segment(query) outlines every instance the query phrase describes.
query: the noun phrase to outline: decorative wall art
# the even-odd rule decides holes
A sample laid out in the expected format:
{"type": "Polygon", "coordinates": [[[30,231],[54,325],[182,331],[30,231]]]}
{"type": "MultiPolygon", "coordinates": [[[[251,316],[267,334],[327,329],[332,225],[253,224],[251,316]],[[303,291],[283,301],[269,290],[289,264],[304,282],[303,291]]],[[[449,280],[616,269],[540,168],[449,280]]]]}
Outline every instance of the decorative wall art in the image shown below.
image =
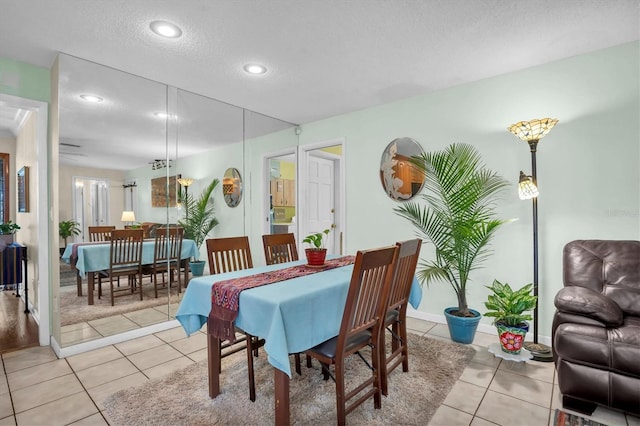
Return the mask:
{"type": "Polygon", "coordinates": [[[152,207],[175,207],[177,203],[177,179],[181,177],[181,175],[173,175],[168,178],[168,185],[166,176],[151,179],[151,195],[152,207]],[[168,190],[168,200],[167,197],[167,188],[168,190]]]}
{"type": "Polygon", "coordinates": [[[29,212],[29,169],[26,165],[18,171],[17,176],[17,188],[18,208],[18,212],[29,212]]]}
{"type": "Polygon", "coordinates": [[[408,137],[396,138],[387,146],[382,155],[380,166],[380,177],[383,188],[389,197],[395,200],[408,200],[420,192],[424,183],[424,177],[422,173],[410,160],[412,156],[420,156],[424,154],[424,151],[418,142],[408,137]]]}

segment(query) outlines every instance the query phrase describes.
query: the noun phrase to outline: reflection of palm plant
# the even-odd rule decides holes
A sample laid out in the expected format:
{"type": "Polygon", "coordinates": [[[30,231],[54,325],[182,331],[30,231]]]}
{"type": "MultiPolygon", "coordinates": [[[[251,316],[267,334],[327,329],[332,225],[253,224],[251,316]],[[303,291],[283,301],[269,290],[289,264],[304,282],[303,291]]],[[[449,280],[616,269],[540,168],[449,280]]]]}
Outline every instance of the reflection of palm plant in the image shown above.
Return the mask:
{"type": "Polygon", "coordinates": [[[495,195],[508,185],[507,181],[482,165],[480,155],[471,145],[461,144],[454,144],[441,151],[417,156],[411,160],[425,176],[425,187],[429,193],[421,195],[426,207],[412,201],[395,208],[395,212],[410,221],[417,229],[418,235],[433,243],[435,250],[435,260],[420,263],[417,274],[420,279],[428,284],[433,281],[447,281],[453,287],[458,299],[458,316],[472,316],[467,305],[466,287],[471,271],[478,268],[490,253],[489,243],[495,232],[505,221],[496,218],[494,212],[495,195]]]}
{"type": "Polygon", "coordinates": [[[67,244],[68,237],[80,235],[81,231],[80,226],[78,222],[74,220],[66,220],[59,223],[59,233],[60,237],[64,239],[64,244],[66,248],[67,244]]]}
{"type": "Polygon", "coordinates": [[[184,238],[190,239],[194,240],[199,252],[196,256],[197,261],[200,248],[209,234],[219,223],[215,216],[214,201],[212,195],[214,190],[219,183],[219,179],[213,179],[211,183],[203,190],[199,198],[195,199],[192,195],[180,188],[178,194],[179,201],[185,207],[185,218],[177,222],[184,228],[184,238]]]}

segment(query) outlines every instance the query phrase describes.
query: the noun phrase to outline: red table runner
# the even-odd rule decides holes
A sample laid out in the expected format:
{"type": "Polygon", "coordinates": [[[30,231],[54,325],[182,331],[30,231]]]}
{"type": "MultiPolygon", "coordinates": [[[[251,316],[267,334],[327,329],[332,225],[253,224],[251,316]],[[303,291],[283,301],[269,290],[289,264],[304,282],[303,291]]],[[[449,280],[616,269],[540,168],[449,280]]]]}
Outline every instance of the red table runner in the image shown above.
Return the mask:
{"type": "Polygon", "coordinates": [[[298,265],[278,270],[260,273],[253,275],[213,283],[211,295],[212,305],[208,320],[208,326],[209,334],[223,340],[235,341],[235,333],[233,322],[236,318],[238,313],[239,299],[240,292],[244,290],[316,273],[353,264],[356,256],[345,256],[325,261],[325,265],[320,268],[313,268],[306,265],[298,265]]]}

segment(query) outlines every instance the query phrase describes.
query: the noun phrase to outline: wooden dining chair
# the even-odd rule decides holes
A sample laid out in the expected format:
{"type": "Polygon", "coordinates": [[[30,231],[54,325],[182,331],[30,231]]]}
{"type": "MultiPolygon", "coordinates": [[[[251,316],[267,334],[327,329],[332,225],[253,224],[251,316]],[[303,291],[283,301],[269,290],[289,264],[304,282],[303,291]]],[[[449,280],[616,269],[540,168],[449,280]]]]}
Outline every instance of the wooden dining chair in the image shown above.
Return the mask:
{"type": "Polygon", "coordinates": [[[406,314],[409,297],[422,243],[420,238],[396,243],[398,247],[398,255],[396,263],[394,278],[392,282],[385,317],[384,327],[381,337],[381,356],[383,361],[381,365],[381,393],[386,396],[388,392],[388,376],[398,365],[402,364],[403,372],[408,372],[409,367],[408,362],[407,332],[406,325],[406,314]],[[391,352],[386,354],[386,342],[387,330],[391,337],[391,352]]]}
{"type": "Polygon", "coordinates": [[[164,275],[166,273],[168,277],[170,289],[172,279],[175,273],[177,283],[178,293],[180,293],[182,288],[180,271],[181,265],[181,257],[183,237],[184,231],[182,227],[170,227],[158,230],[155,236],[154,255],[154,260],[153,264],[143,266],[143,273],[151,275],[151,278],[154,285],[155,298],[158,298],[158,274],[161,274],[162,278],[161,284],[165,284],[164,275]]]}
{"type": "Polygon", "coordinates": [[[346,424],[346,415],[370,398],[374,398],[374,408],[381,409],[380,370],[381,361],[379,347],[390,288],[393,278],[398,249],[396,245],[372,250],[358,251],[348,291],[340,329],[338,335],[304,352],[321,362],[325,380],[331,377],[335,380],[336,388],[337,420],[339,425],[346,424]],[[371,376],[358,385],[352,385],[348,391],[345,387],[345,361],[348,356],[355,354],[367,346],[371,346],[371,376]],[[330,374],[329,367],[333,363],[335,377],[330,374]]]}
{"type": "Polygon", "coordinates": [[[108,270],[102,271],[98,274],[98,282],[99,298],[102,293],[102,279],[108,279],[110,287],[110,292],[111,304],[113,307],[115,297],[139,292],[140,300],[143,300],[142,281],[142,258],[143,236],[142,230],[115,230],[111,231],[110,242],[110,265],[108,270]],[[114,278],[116,281],[121,277],[128,277],[128,286],[114,287],[114,278]]]}
{"type": "Polygon", "coordinates": [[[88,229],[90,242],[100,242],[109,241],[110,236],[112,231],[116,229],[116,226],[89,226],[88,229]]]}
{"type": "Polygon", "coordinates": [[[288,233],[286,234],[268,234],[262,236],[266,264],[268,265],[284,263],[299,260],[294,233],[288,233]]]}
{"type": "MultiPolygon", "coordinates": [[[[215,238],[206,240],[207,253],[208,257],[210,274],[217,274],[253,268],[249,240],[247,236],[239,237],[215,238]]],[[[253,357],[258,355],[258,350],[260,346],[264,345],[264,340],[251,335],[236,327],[235,331],[244,335],[232,343],[228,341],[221,342],[220,359],[240,351],[246,348],[250,396],[250,400],[255,401],[256,395],[253,357]]]]}

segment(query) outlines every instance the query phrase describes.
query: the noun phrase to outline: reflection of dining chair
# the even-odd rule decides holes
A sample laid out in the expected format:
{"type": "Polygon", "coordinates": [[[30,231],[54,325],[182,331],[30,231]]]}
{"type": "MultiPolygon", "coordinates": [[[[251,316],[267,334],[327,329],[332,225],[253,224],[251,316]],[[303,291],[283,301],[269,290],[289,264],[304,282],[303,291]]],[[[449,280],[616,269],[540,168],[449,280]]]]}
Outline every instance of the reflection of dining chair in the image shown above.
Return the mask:
{"type": "Polygon", "coordinates": [[[339,426],[345,424],[347,414],[373,396],[375,409],[381,408],[380,374],[380,335],[383,329],[383,321],[387,306],[387,301],[394,272],[394,268],[398,250],[396,245],[372,250],[358,251],[352,274],[339,333],[340,334],[304,352],[314,358],[318,359],[321,363],[325,380],[331,376],[336,384],[337,418],[339,426]],[[371,347],[372,365],[372,375],[359,385],[350,385],[349,391],[345,387],[345,361],[348,356],[358,353],[363,360],[365,359],[358,351],[368,346],[371,347]],[[331,374],[328,367],[334,363],[335,378],[331,374]],[[350,405],[346,405],[351,399],[356,399],[350,405]]]}
{"type": "Polygon", "coordinates": [[[113,306],[115,297],[134,293],[138,291],[140,295],[140,300],[143,300],[142,287],[142,261],[143,233],[141,229],[135,230],[115,230],[111,231],[110,242],[110,265],[108,270],[102,271],[98,274],[99,298],[102,292],[102,279],[109,279],[111,304],[113,306]],[[118,279],[121,277],[128,277],[128,286],[122,287],[114,288],[114,279],[118,279]]]}
{"type": "Polygon", "coordinates": [[[381,363],[381,390],[383,395],[388,395],[388,376],[391,371],[401,364],[404,372],[408,372],[408,355],[407,342],[406,313],[409,297],[422,242],[420,238],[396,243],[398,247],[398,257],[396,263],[394,279],[391,286],[380,344],[382,358],[381,363]],[[391,333],[391,353],[387,356],[385,342],[385,329],[391,333]]]}
{"type": "Polygon", "coordinates": [[[143,274],[150,274],[154,285],[155,298],[158,298],[158,274],[161,274],[163,284],[164,282],[164,274],[167,273],[169,281],[169,287],[171,287],[171,282],[175,272],[179,294],[181,291],[181,287],[180,267],[183,237],[184,230],[180,227],[171,227],[158,230],[155,235],[154,256],[154,260],[153,264],[143,266],[143,274]]]}
{"type": "Polygon", "coordinates": [[[298,253],[295,240],[295,237],[293,233],[288,233],[286,234],[268,234],[262,236],[266,263],[268,265],[284,263],[298,260],[298,253]]]}
{"type": "MultiPolygon", "coordinates": [[[[206,240],[206,244],[209,263],[210,275],[252,268],[253,266],[248,236],[241,237],[215,238],[206,240]]],[[[220,359],[227,356],[240,351],[246,348],[250,394],[250,400],[255,402],[255,382],[253,356],[258,356],[258,348],[264,344],[264,340],[261,340],[256,337],[251,335],[236,327],[235,330],[246,335],[237,339],[233,344],[228,341],[221,342],[220,355],[220,359]],[[226,352],[222,352],[224,348],[226,352]]]]}
{"type": "Polygon", "coordinates": [[[88,229],[90,242],[98,242],[109,241],[110,235],[111,235],[111,231],[115,230],[116,226],[89,226],[88,229]]]}

